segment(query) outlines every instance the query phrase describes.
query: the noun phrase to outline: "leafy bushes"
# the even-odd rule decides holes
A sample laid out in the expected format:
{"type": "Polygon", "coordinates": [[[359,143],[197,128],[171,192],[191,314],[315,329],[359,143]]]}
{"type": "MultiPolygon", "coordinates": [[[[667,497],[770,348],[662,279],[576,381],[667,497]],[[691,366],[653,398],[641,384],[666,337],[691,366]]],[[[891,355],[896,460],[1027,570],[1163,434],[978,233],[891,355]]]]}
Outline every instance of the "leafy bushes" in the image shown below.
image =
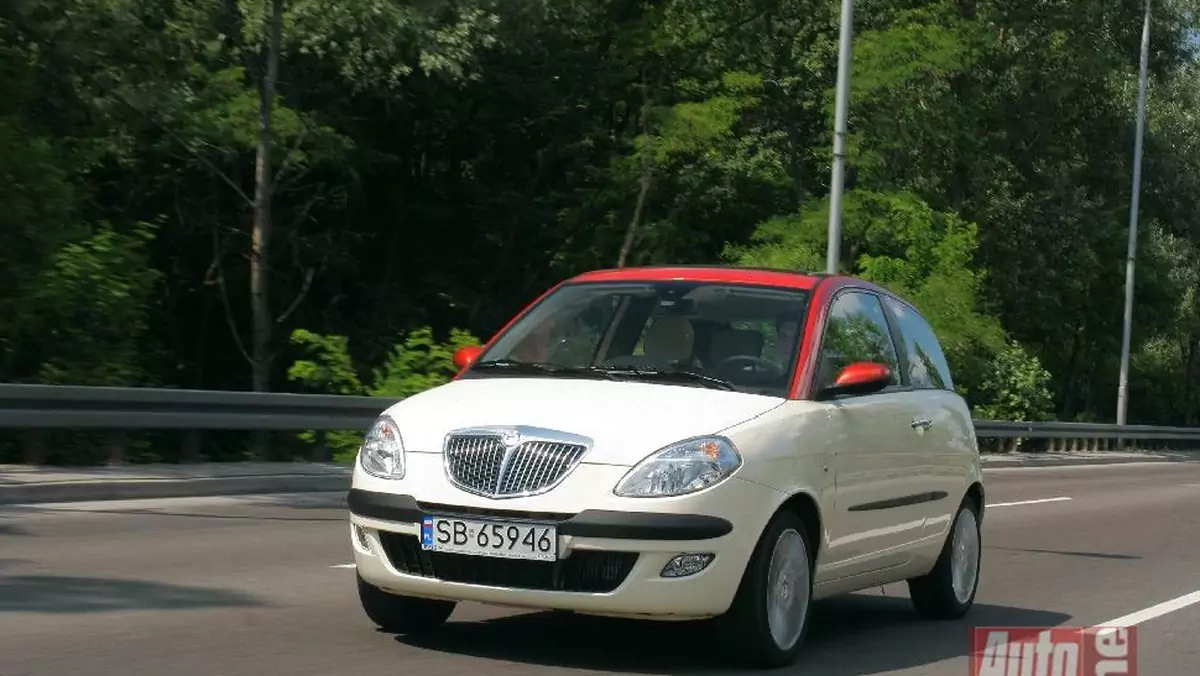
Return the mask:
{"type": "MultiPolygon", "coordinates": [[[[371,370],[369,380],[364,382],[351,357],[348,338],[343,336],[328,336],[301,329],[294,331],[290,342],[301,349],[306,357],[293,363],[288,372],[288,379],[309,392],[403,398],[448,382],[458,370],[453,363],[453,354],[461,347],[480,344],[480,340],[465,330],[452,329],[445,341],[439,341],[430,327],[424,326],[400,337],[381,365],[371,370]]],[[[362,430],[328,433],[325,442],[338,461],[351,461],[362,438],[362,430]]],[[[316,435],[310,431],[300,434],[301,441],[316,443],[316,435]]]]}

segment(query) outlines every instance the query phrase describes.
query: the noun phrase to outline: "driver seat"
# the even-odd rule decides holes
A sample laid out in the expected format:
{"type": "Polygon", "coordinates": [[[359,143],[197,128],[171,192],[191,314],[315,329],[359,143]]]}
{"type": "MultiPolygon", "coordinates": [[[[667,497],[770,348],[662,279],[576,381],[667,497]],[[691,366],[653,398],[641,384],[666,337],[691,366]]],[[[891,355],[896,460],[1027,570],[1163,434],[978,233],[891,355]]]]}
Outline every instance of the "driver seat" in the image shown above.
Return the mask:
{"type": "Polygon", "coordinates": [[[759,331],[744,329],[725,329],[715,333],[712,338],[709,351],[713,367],[719,366],[725,360],[735,356],[746,356],[761,358],[764,345],[764,337],[759,331]]]}

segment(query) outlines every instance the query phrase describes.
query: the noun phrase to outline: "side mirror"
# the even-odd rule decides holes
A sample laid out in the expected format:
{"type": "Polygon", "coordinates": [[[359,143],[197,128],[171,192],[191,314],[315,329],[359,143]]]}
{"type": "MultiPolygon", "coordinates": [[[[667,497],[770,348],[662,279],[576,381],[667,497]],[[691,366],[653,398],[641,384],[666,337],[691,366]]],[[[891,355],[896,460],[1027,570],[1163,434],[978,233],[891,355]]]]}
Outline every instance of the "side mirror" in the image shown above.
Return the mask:
{"type": "Polygon", "coordinates": [[[842,395],[863,395],[872,394],[886,388],[891,382],[892,371],[885,365],[872,362],[856,362],[845,367],[838,375],[833,384],[820,392],[820,398],[824,399],[842,395]]]}
{"type": "Polygon", "coordinates": [[[473,345],[463,347],[456,351],[453,356],[453,362],[460,370],[464,370],[473,364],[483,350],[482,346],[473,345]]]}

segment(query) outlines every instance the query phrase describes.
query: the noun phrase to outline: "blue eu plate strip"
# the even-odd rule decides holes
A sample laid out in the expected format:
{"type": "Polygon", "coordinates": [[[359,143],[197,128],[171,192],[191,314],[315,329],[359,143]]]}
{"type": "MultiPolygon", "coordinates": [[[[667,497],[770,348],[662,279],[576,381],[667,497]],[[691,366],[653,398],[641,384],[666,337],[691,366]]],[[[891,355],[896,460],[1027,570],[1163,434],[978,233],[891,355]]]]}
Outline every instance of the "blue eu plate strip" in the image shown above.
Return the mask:
{"type": "Polygon", "coordinates": [[[421,528],[421,541],[423,545],[430,546],[434,544],[433,535],[433,517],[423,517],[421,528]]]}

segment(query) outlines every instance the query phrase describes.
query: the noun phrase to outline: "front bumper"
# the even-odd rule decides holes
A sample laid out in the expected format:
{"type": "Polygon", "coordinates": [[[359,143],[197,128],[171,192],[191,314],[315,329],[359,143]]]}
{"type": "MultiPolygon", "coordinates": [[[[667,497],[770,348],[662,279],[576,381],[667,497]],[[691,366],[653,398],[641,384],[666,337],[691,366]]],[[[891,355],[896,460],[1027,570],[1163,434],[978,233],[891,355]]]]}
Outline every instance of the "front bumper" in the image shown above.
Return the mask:
{"type": "MultiPolygon", "coordinates": [[[[355,486],[348,496],[352,526],[351,539],[359,575],[370,584],[396,594],[543,609],[559,609],[591,614],[658,619],[694,619],[720,615],[729,608],[760,533],[782,498],[775,490],[734,478],[697,495],[666,499],[669,511],[646,511],[659,500],[635,500],[638,510],[587,509],[574,513],[534,512],[537,500],[522,501],[521,510],[509,501],[484,501],[465,495],[460,504],[432,503],[405,494],[380,491],[383,486],[370,481],[369,490],[355,486]],[[553,562],[522,561],[424,551],[419,544],[421,518],[431,514],[469,518],[512,518],[556,523],[558,531],[558,560],[553,562]],[[662,577],[663,568],[677,555],[693,553],[714,554],[712,562],[700,572],[684,577],[662,577]]],[[[580,467],[575,474],[623,475],[623,467],[580,467]]],[[[612,486],[612,477],[593,476],[596,486],[612,486]]]]}

